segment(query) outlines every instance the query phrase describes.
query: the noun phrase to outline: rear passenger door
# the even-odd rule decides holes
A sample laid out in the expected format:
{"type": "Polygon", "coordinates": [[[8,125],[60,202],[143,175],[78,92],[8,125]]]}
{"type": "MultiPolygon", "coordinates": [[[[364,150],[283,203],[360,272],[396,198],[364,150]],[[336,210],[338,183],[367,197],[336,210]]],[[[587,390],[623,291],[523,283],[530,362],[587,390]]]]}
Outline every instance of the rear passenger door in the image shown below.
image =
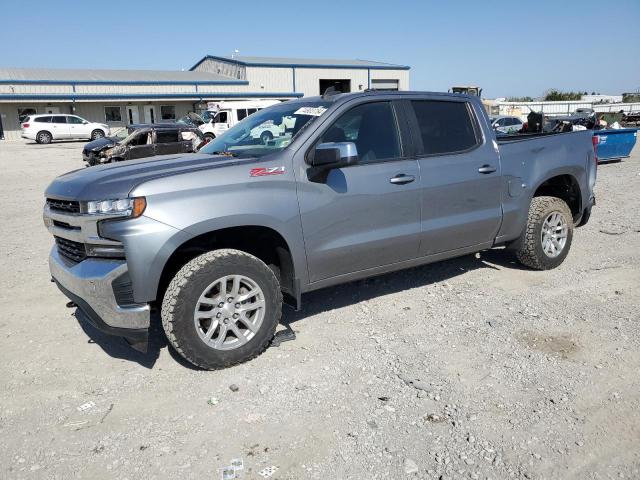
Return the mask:
{"type": "Polygon", "coordinates": [[[178,129],[161,129],[159,128],[155,130],[155,154],[160,155],[173,154],[182,152],[182,148],[181,138],[179,138],[179,133],[178,129]]]}
{"type": "Polygon", "coordinates": [[[405,148],[409,142],[406,120],[401,130],[398,112],[391,101],[378,101],[359,104],[346,109],[322,131],[309,152],[321,143],[340,142],[353,142],[358,150],[358,163],[347,167],[331,169],[322,180],[315,180],[307,168],[300,181],[298,192],[310,280],[313,282],[408,260],[417,257],[420,234],[420,182],[417,162],[405,148]]]}
{"type": "Polygon", "coordinates": [[[53,139],[66,139],[70,138],[69,124],[67,124],[67,117],[63,115],[53,115],[51,122],[51,131],[53,139]]]}
{"type": "Polygon", "coordinates": [[[425,99],[407,101],[412,120],[418,162],[420,167],[421,197],[421,229],[420,255],[429,255],[458,250],[467,247],[492,243],[497,233],[501,222],[501,177],[499,159],[490,138],[485,140],[472,105],[465,99],[425,99]]]}

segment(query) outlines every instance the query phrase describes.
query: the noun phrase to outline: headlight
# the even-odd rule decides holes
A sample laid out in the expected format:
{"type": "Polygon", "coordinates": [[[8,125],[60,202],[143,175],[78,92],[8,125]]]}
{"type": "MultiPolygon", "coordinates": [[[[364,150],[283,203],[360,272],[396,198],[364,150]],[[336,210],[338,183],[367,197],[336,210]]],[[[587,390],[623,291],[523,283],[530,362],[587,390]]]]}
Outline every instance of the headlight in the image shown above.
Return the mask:
{"type": "Polygon", "coordinates": [[[146,201],[144,197],[139,197],[137,198],[113,199],[106,200],[90,201],[83,203],[83,213],[91,215],[124,216],[133,218],[141,216],[146,207],[146,201]]]}

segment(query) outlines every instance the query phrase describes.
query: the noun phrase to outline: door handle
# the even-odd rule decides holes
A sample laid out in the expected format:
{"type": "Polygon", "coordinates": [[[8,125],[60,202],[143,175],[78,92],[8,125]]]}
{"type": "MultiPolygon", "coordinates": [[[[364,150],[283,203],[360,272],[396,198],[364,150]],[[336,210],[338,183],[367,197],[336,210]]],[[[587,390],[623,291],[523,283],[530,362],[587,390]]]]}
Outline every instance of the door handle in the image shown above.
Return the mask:
{"type": "Polygon", "coordinates": [[[497,168],[487,164],[485,164],[478,169],[478,172],[483,174],[487,174],[495,172],[497,169],[497,168]]]}
{"type": "Polygon", "coordinates": [[[389,179],[390,183],[398,185],[402,185],[410,183],[414,181],[416,176],[403,174],[399,174],[389,179]]]}

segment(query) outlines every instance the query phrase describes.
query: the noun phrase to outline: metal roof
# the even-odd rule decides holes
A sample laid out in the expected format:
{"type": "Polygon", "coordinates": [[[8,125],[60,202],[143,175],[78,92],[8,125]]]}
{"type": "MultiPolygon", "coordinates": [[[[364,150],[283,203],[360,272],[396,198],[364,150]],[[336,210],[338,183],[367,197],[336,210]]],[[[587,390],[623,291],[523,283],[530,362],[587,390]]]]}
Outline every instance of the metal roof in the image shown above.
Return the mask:
{"type": "Polygon", "coordinates": [[[267,57],[245,56],[234,55],[233,57],[229,56],[222,56],[206,55],[191,68],[192,71],[200,64],[208,59],[225,61],[248,66],[285,67],[312,68],[338,68],[361,69],[393,69],[410,70],[409,66],[400,65],[381,62],[358,59],[316,59],[285,57],[267,57]]]}
{"type": "Polygon", "coordinates": [[[248,82],[223,75],[199,71],[135,70],[80,69],[16,68],[6,68],[0,67],[0,83],[40,83],[111,84],[206,84],[247,84],[248,82]]]}

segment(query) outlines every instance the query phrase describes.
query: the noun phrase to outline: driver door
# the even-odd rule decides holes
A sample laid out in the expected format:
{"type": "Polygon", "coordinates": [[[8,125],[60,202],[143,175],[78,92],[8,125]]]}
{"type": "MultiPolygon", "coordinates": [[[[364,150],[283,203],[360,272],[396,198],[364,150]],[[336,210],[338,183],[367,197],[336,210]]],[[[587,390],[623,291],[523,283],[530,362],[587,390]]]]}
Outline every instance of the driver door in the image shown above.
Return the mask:
{"type": "Polygon", "coordinates": [[[153,135],[151,130],[145,130],[138,134],[127,147],[126,159],[131,159],[146,158],[155,155],[155,146],[153,142],[153,135]]]}
{"type": "Polygon", "coordinates": [[[377,101],[359,104],[347,110],[322,133],[312,148],[322,143],[337,142],[353,142],[358,150],[358,164],[347,167],[330,169],[324,179],[316,180],[307,168],[306,177],[300,179],[299,196],[302,225],[307,256],[310,281],[315,282],[334,277],[392,264],[417,257],[420,237],[420,175],[417,161],[410,158],[409,137],[405,128],[399,128],[399,111],[391,101],[377,101]]]}
{"type": "Polygon", "coordinates": [[[217,137],[221,135],[227,131],[230,127],[229,121],[229,117],[232,112],[227,110],[223,110],[218,112],[212,121],[214,134],[217,137]]]}

